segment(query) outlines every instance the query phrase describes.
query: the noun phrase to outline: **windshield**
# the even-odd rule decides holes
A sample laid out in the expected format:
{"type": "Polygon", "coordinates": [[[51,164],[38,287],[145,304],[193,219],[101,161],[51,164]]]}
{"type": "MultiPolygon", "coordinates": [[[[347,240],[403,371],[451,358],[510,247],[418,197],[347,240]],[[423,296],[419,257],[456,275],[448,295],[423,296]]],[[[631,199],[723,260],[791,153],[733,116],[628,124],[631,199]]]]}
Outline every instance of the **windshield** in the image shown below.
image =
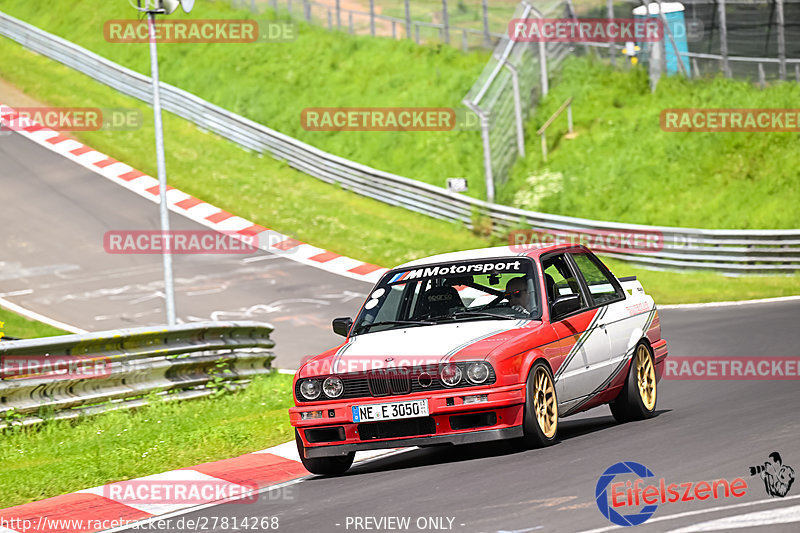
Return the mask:
{"type": "Polygon", "coordinates": [[[537,319],[541,316],[535,271],[532,260],[526,257],[515,257],[454,262],[393,270],[386,274],[370,295],[355,323],[354,334],[358,334],[405,327],[422,326],[452,321],[504,319],[508,320],[537,319]]]}

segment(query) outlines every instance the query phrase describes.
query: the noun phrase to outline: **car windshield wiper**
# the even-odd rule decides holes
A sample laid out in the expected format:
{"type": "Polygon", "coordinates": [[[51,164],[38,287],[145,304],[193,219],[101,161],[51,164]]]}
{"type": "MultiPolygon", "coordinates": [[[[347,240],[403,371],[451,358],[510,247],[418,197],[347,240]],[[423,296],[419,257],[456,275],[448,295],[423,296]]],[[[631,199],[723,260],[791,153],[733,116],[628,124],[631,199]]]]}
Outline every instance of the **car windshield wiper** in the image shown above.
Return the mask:
{"type": "Polygon", "coordinates": [[[384,325],[430,325],[435,323],[430,321],[424,320],[391,320],[389,321],[383,321],[367,324],[363,324],[358,327],[357,330],[359,332],[365,331],[372,327],[384,325]]]}
{"type": "Polygon", "coordinates": [[[441,318],[451,319],[468,318],[483,318],[481,317],[489,318],[506,319],[519,320],[521,317],[510,315],[506,315],[487,312],[475,311],[462,311],[441,318]]]}

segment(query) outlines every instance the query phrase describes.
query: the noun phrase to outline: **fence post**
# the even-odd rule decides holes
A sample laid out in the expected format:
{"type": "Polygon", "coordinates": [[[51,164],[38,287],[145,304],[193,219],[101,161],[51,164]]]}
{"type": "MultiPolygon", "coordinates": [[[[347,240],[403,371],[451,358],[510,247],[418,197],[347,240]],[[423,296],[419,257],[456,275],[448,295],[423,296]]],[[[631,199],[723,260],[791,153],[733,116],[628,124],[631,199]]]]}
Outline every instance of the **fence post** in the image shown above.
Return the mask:
{"type": "Polygon", "coordinates": [[[287,0],[287,10],[290,17],[292,16],[292,0],[287,0]]]}
{"type": "Polygon", "coordinates": [[[720,53],[722,56],[722,63],[723,75],[726,77],[731,77],[731,74],[728,57],[728,48],[727,33],[725,0],[719,0],[719,6],[718,13],[720,25],[720,53]]]}
{"type": "Polygon", "coordinates": [[[503,60],[503,65],[511,72],[513,93],[517,143],[518,152],[521,157],[525,157],[524,135],[524,131],[518,75],[517,69],[506,60],[503,60]]]}
{"type": "Polygon", "coordinates": [[[567,107],[568,129],[568,133],[573,133],[573,118],[571,104],[571,100],[567,107]]]}
{"type": "Polygon", "coordinates": [[[546,132],[542,132],[540,136],[541,142],[541,149],[543,158],[543,162],[547,163],[547,149],[546,132]]]}
{"type": "Polygon", "coordinates": [[[462,48],[465,53],[468,51],[468,41],[466,29],[462,29],[462,48]]]}
{"type": "Polygon", "coordinates": [[[272,3],[273,9],[277,15],[278,9],[278,5],[277,0],[272,0],[272,3]]]}
{"type": "MultiPolygon", "coordinates": [[[[668,22],[663,12],[663,8],[661,0],[657,0],[659,8],[659,13],[666,35],[669,39],[670,43],[672,46],[677,59],[677,64],[681,73],[688,78],[690,75],[687,71],[686,67],[683,62],[683,58],[676,45],[672,32],[669,27],[668,22]]],[[[666,60],[666,50],[664,50],[664,60],[666,60]]],[[[667,46],[665,42],[663,46],[667,46]]]]}
{"type": "Polygon", "coordinates": [[[786,57],[785,34],[784,5],[783,0],[776,0],[777,15],[778,21],[778,34],[777,39],[779,63],[779,75],[781,80],[786,81],[786,57]]]}
{"type": "Polygon", "coordinates": [[[308,0],[304,0],[304,10],[305,18],[308,23],[312,23],[311,9],[311,5],[308,0]]]}
{"type": "Polygon", "coordinates": [[[765,74],[762,63],[758,63],[758,71],[759,85],[761,89],[764,89],[766,84],[765,79],[765,74]]]}
{"type": "Polygon", "coordinates": [[[411,20],[409,0],[405,0],[405,13],[406,31],[406,35],[408,39],[412,39],[411,26],[411,20]]]}
{"type": "MultiPolygon", "coordinates": [[[[612,66],[616,66],[616,47],[613,41],[609,43],[609,53],[610,61],[612,66]]],[[[614,19],[614,11],[613,0],[607,0],[607,15],[608,19],[614,19]]]]}
{"type": "Polygon", "coordinates": [[[799,85],[800,83],[800,64],[796,64],[795,67],[795,75],[796,81],[799,85]]]}
{"type": "Polygon", "coordinates": [[[337,29],[341,29],[341,15],[340,0],[336,0],[335,3],[336,17],[336,21],[337,29]]]}
{"type": "Polygon", "coordinates": [[[490,48],[491,45],[491,38],[488,19],[488,0],[482,0],[482,13],[483,21],[484,37],[485,45],[490,48]]]}
{"type": "Polygon", "coordinates": [[[661,41],[650,43],[649,50],[649,57],[648,61],[649,65],[649,75],[651,92],[655,92],[658,83],[662,73],[663,47],[662,49],[663,40],[661,41]]]}
{"type": "Polygon", "coordinates": [[[415,41],[418,46],[420,43],[420,29],[419,24],[415,24],[414,26],[415,30],[415,41]]]}
{"type": "Polygon", "coordinates": [[[250,9],[252,13],[256,13],[256,9],[255,0],[251,0],[250,5],[250,9]]]}
{"type": "Polygon", "coordinates": [[[442,0],[443,16],[443,22],[444,40],[445,44],[450,44],[449,27],[449,23],[447,5],[447,0],[442,0]]]}
{"type": "Polygon", "coordinates": [[[370,0],[369,6],[370,12],[370,30],[371,36],[375,37],[375,19],[374,0],[370,0]]]}
{"type": "Polygon", "coordinates": [[[479,117],[481,126],[481,135],[483,147],[485,179],[487,199],[489,203],[494,203],[494,187],[492,171],[491,156],[491,150],[489,132],[489,121],[487,113],[479,107],[468,100],[464,100],[463,103],[474,112],[479,117]]]}
{"type": "Polygon", "coordinates": [[[349,33],[352,34],[354,33],[353,20],[353,13],[352,11],[348,11],[348,17],[349,33]]]}
{"type": "Polygon", "coordinates": [[[392,38],[395,39],[396,39],[397,35],[396,28],[396,21],[394,20],[392,20],[392,38]]]}
{"type": "Polygon", "coordinates": [[[546,47],[546,43],[541,40],[538,43],[538,47],[540,63],[540,74],[541,96],[543,97],[547,95],[549,91],[548,75],[547,68],[546,47]]]}
{"type": "Polygon", "coordinates": [[[695,74],[693,75],[697,78],[701,77],[700,76],[700,70],[696,58],[692,58],[692,63],[693,69],[695,74]]]}
{"type": "Polygon", "coordinates": [[[328,8],[327,13],[328,25],[328,29],[331,30],[332,30],[332,13],[330,9],[331,8],[328,8]]]}

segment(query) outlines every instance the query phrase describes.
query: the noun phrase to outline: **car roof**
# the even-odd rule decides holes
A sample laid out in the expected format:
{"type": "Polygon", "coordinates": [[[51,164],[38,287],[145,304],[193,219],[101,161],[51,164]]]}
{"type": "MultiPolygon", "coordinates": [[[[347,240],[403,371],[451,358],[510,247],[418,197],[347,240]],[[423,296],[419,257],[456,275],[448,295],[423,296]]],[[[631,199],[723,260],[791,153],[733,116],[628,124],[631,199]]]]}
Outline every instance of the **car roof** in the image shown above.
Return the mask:
{"type": "Polygon", "coordinates": [[[538,244],[511,245],[476,249],[454,252],[440,254],[419,259],[399,265],[395,269],[429,264],[477,259],[481,259],[505,257],[517,257],[521,256],[536,257],[554,250],[572,248],[577,246],[569,243],[557,244],[538,244]]]}

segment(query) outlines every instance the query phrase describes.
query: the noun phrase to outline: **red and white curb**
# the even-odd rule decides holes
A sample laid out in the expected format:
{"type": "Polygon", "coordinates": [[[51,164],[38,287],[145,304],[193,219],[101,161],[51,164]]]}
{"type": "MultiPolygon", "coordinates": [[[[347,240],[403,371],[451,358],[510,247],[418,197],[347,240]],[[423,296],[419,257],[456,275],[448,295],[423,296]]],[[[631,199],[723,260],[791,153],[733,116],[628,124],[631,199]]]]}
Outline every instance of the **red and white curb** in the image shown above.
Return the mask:
{"type": "MultiPolygon", "coordinates": [[[[0,510],[0,533],[88,533],[111,530],[123,530],[149,521],[182,514],[236,499],[229,497],[225,499],[194,497],[190,503],[178,503],[174,498],[165,503],[157,502],[154,496],[152,503],[130,502],[130,490],[146,486],[149,494],[166,493],[166,487],[193,487],[202,494],[202,487],[214,487],[214,491],[244,496],[247,500],[257,503],[259,495],[311,476],[302,465],[294,441],[278,446],[232,458],[106,485],[0,510]]],[[[358,452],[354,463],[361,463],[415,448],[406,448],[358,452]]]]}
{"type": "MultiPolygon", "coordinates": [[[[237,216],[172,187],[167,186],[167,200],[170,210],[212,229],[256,238],[259,249],[317,268],[354,279],[371,283],[377,282],[387,269],[334,253],[297,240],[289,236],[269,229],[237,216]]],[[[158,180],[130,166],[64,135],[25,118],[20,118],[13,108],[0,103],[0,121],[9,116],[15,117],[15,131],[42,146],[69,159],[157,204],[161,202],[158,180]]]]}

